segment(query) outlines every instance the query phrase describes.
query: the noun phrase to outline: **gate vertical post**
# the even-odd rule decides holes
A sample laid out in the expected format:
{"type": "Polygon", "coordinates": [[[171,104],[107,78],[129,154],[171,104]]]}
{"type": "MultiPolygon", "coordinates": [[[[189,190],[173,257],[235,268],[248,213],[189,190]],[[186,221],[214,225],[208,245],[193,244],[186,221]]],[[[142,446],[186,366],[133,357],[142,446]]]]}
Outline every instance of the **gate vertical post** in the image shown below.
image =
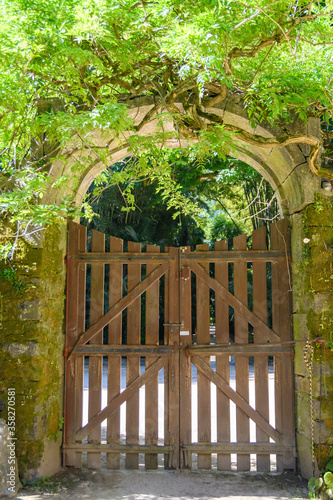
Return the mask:
{"type": "MultiPolygon", "coordinates": [[[[210,380],[202,373],[198,370],[197,375],[197,393],[198,415],[198,443],[211,443],[211,387],[210,380]]],[[[210,345],[210,290],[208,285],[198,278],[196,284],[196,299],[197,321],[197,345],[210,345]]],[[[211,454],[198,453],[198,469],[211,469],[211,454]]],[[[209,252],[209,244],[196,245],[196,251],[209,252]]],[[[200,265],[209,276],[209,262],[200,265]]],[[[201,359],[210,365],[210,356],[203,355],[201,359]]]]}
{"type": "MultiPolygon", "coordinates": [[[[150,381],[146,383],[145,396],[145,443],[148,445],[158,445],[158,380],[159,376],[158,373],[152,377],[150,381]]],[[[159,280],[146,291],[146,344],[151,345],[159,345],[159,292],[160,294],[159,280]]],[[[145,469],[157,469],[158,465],[158,455],[145,453],[145,469]]],[[[157,360],[156,356],[146,356],[146,370],[157,360]]],[[[156,252],[160,252],[160,247],[153,245],[146,245],[146,253],[156,252]]],[[[147,263],[146,269],[147,275],[158,268],[158,264],[151,263],[147,263]]]]}
{"type": "Polygon", "coordinates": [[[190,445],[192,441],[191,428],[191,365],[191,360],[190,355],[186,353],[185,349],[191,345],[191,270],[186,265],[182,266],[182,257],[186,258],[186,254],[190,253],[190,247],[182,247],[180,257],[180,321],[181,325],[180,336],[180,392],[179,396],[180,400],[180,468],[192,468],[192,453],[186,451],[186,445],[190,445]]]}
{"type": "MultiPolygon", "coordinates": [[[[275,301],[275,306],[273,310],[273,327],[279,333],[281,341],[288,341],[292,340],[291,295],[291,290],[289,258],[290,253],[289,224],[287,219],[283,219],[271,226],[271,245],[272,249],[280,250],[284,255],[275,266],[275,271],[272,276],[273,296],[273,304],[275,301]]],[[[292,354],[284,356],[277,355],[275,375],[276,381],[276,427],[283,435],[283,441],[286,446],[295,445],[294,416],[293,375],[293,367],[292,354]]],[[[277,456],[277,464],[278,470],[282,470],[295,469],[295,458],[293,452],[284,452],[282,456],[282,462],[277,456]]]]}
{"type": "MultiPolygon", "coordinates": [[[[80,226],[73,222],[69,222],[68,242],[67,265],[67,289],[66,312],[66,347],[65,352],[68,356],[69,352],[76,342],[78,334],[78,309],[79,281],[78,262],[73,257],[79,252],[79,230],[80,226]]],[[[71,357],[65,364],[66,371],[65,392],[65,414],[64,441],[65,445],[75,444],[76,420],[75,405],[73,408],[73,402],[76,402],[75,393],[76,395],[75,378],[75,357],[71,357]]],[[[65,449],[63,456],[64,466],[76,466],[76,454],[75,450],[65,449]]]]}
{"type": "MultiPolygon", "coordinates": [[[[169,345],[173,348],[169,357],[168,372],[168,377],[169,381],[168,386],[168,431],[165,438],[170,442],[166,443],[173,447],[173,452],[170,453],[166,464],[166,468],[175,469],[179,468],[179,376],[179,326],[174,325],[169,327],[169,345]]],[[[179,291],[179,248],[169,248],[169,254],[175,259],[170,261],[168,285],[168,303],[169,307],[168,314],[168,323],[171,324],[173,323],[180,324],[179,291]]]]}
{"type": "MultiPolygon", "coordinates": [[[[84,356],[80,355],[75,356],[75,404],[74,402],[75,410],[76,432],[82,427],[83,407],[83,396],[84,386],[83,382],[84,376],[84,356]]],[[[85,331],[85,317],[86,309],[85,305],[86,297],[86,265],[83,261],[78,264],[78,335],[85,331]]],[[[79,243],[78,248],[79,252],[85,252],[87,245],[87,227],[79,225],[79,243]]],[[[80,468],[82,464],[82,452],[76,452],[75,461],[75,467],[80,468]]]]}

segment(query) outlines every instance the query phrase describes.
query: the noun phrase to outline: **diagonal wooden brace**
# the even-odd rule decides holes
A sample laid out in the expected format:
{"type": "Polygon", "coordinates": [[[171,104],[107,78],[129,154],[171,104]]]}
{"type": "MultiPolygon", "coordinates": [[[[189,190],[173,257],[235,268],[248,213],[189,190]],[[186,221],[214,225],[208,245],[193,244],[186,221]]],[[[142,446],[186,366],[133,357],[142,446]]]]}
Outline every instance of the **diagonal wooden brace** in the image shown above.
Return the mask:
{"type": "Polygon", "coordinates": [[[186,262],[193,272],[217,293],[247,321],[255,328],[260,329],[263,337],[264,334],[267,338],[264,340],[276,341],[280,340],[280,336],[266,325],[261,319],[248,309],[248,307],[232,294],[221,284],[215,279],[209,276],[202,266],[192,261],[188,261],[186,262]]]}
{"type": "Polygon", "coordinates": [[[89,341],[111,321],[116,317],[145,291],[157,281],[160,277],[166,273],[169,267],[168,263],[161,265],[152,272],[141,282],[136,286],[123,298],[110,308],[108,312],[103,316],[85,332],[81,333],[71,351],[69,354],[68,359],[73,355],[77,346],[83,345],[89,341]]]}
{"type": "Polygon", "coordinates": [[[220,375],[213,371],[207,363],[198,357],[196,356],[190,358],[192,363],[230,399],[269,436],[278,444],[282,444],[282,435],[268,423],[266,419],[260,415],[258,411],[253,409],[244,398],[231,388],[228,382],[223,379],[220,375]]]}
{"type": "Polygon", "coordinates": [[[80,441],[86,437],[91,431],[107,418],[111,416],[114,412],[118,410],[121,404],[122,404],[145,384],[149,381],[151,377],[164,367],[168,360],[168,358],[158,358],[142,375],[138,377],[121,393],[114,398],[104,409],[100,411],[82,428],[76,433],[76,441],[80,441]]]}

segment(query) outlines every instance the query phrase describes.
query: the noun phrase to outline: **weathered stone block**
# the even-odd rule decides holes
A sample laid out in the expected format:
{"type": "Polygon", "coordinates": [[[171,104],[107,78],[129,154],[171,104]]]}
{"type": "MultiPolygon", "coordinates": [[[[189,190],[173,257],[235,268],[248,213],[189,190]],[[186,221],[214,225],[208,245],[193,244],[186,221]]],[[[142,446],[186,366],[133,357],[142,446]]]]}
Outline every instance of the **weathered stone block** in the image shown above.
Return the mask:
{"type": "Polygon", "coordinates": [[[314,442],[318,444],[318,443],[325,442],[331,437],[331,433],[329,428],[326,425],[324,421],[320,421],[316,420],[313,424],[314,428],[314,442]]]}
{"type": "Polygon", "coordinates": [[[31,356],[35,356],[39,354],[39,347],[37,343],[31,342],[27,342],[29,343],[23,344],[16,343],[8,344],[3,347],[4,351],[7,351],[12,357],[16,357],[20,356],[24,354],[31,356]]]}
{"type": "Polygon", "coordinates": [[[319,121],[317,117],[313,117],[309,116],[307,122],[307,133],[310,135],[312,135],[320,139],[321,137],[321,128],[320,119],[319,121]]]}
{"type": "Polygon", "coordinates": [[[317,292],[328,292],[332,290],[332,286],[333,282],[332,278],[332,262],[325,260],[322,258],[317,258],[316,262],[312,266],[310,281],[312,289],[317,292]]]}
{"type": "Polygon", "coordinates": [[[314,472],[319,474],[316,458],[315,460],[315,471],[313,471],[312,460],[311,445],[311,441],[309,437],[309,434],[297,433],[297,451],[298,465],[301,471],[303,478],[308,479],[314,476],[314,472]]]}
{"type": "MultiPolygon", "coordinates": [[[[296,376],[295,381],[295,386],[296,394],[303,393],[308,394],[310,399],[310,382],[309,371],[307,367],[305,370],[305,375],[301,376],[296,376]]],[[[320,394],[320,378],[313,375],[312,378],[312,398],[319,398],[320,394]]],[[[314,402],[314,407],[317,407],[318,402],[314,402]]]]}
{"type": "Polygon", "coordinates": [[[314,311],[317,312],[321,312],[329,310],[329,304],[331,301],[331,295],[327,293],[325,294],[316,294],[314,297],[314,311]]]}
{"type": "Polygon", "coordinates": [[[304,358],[302,346],[296,344],[295,349],[294,369],[295,375],[299,375],[303,377],[306,377],[308,373],[308,369],[305,363],[304,358]]]}
{"type": "MultiPolygon", "coordinates": [[[[296,400],[296,412],[297,430],[306,434],[310,434],[311,418],[311,414],[310,395],[305,392],[298,392],[296,400]]],[[[313,415],[314,419],[318,418],[320,411],[320,405],[318,400],[313,399],[313,415]]]]}
{"type": "Polygon", "coordinates": [[[21,312],[20,317],[21,321],[38,320],[40,319],[39,304],[39,300],[32,300],[30,301],[24,301],[18,305],[21,312]]]}
{"type": "Polygon", "coordinates": [[[21,486],[18,476],[18,470],[16,456],[15,454],[16,442],[10,435],[8,427],[4,420],[0,418],[0,498],[12,497],[15,496],[21,486]]]}
{"type": "Polygon", "coordinates": [[[295,340],[300,340],[307,339],[309,336],[309,332],[307,326],[307,314],[303,313],[298,313],[293,315],[293,319],[294,335],[295,340]]]}
{"type": "Polygon", "coordinates": [[[305,217],[305,221],[306,225],[310,227],[312,226],[320,228],[331,227],[333,226],[333,219],[332,215],[333,211],[333,202],[332,198],[327,198],[325,199],[317,200],[307,209],[305,217]]]}

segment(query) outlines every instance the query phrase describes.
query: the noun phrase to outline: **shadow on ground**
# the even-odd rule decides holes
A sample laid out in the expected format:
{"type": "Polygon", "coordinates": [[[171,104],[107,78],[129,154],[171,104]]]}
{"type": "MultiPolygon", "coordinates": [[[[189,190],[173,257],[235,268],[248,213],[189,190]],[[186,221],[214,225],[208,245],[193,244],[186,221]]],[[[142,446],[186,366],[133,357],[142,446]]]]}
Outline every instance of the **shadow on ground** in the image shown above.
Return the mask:
{"type": "Polygon", "coordinates": [[[24,486],[16,498],[27,500],[39,500],[48,497],[54,500],[81,500],[85,499],[104,500],[210,500],[219,499],[242,500],[267,500],[303,498],[308,498],[306,482],[296,475],[289,473],[277,474],[229,473],[202,471],[198,472],[194,471],[113,471],[107,470],[99,471],[66,469],[49,479],[37,480],[33,484],[24,486]]]}

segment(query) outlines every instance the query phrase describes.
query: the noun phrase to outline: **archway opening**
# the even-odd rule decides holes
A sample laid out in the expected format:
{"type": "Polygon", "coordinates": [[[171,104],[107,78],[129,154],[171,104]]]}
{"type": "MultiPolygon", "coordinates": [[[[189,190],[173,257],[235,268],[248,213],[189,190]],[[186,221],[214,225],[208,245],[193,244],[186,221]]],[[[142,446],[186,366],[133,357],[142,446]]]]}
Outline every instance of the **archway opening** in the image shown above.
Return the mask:
{"type": "Polygon", "coordinates": [[[130,157],[114,164],[97,176],[88,189],[85,199],[85,206],[89,205],[94,215],[89,214],[90,218],[81,218],[81,222],[90,230],[95,229],[107,235],[121,238],[126,242],[130,240],[146,244],[155,244],[163,248],[167,246],[193,246],[207,242],[211,244],[215,241],[236,236],[245,233],[250,235],[253,230],[263,227],[267,229],[267,245],[269,241],[269,225],[279,219],[281,214],[277,194],[267,180],[255,169],[243,161],[227,156],[221,158],[215,154],[199,157],[189,150],[174,149],[170,151],[167,168],[158,175],[140,175],[135,172],[137,161],[130,157]],[[123,182],[118,181],[128,169],[134,173],[123,182]]]}

